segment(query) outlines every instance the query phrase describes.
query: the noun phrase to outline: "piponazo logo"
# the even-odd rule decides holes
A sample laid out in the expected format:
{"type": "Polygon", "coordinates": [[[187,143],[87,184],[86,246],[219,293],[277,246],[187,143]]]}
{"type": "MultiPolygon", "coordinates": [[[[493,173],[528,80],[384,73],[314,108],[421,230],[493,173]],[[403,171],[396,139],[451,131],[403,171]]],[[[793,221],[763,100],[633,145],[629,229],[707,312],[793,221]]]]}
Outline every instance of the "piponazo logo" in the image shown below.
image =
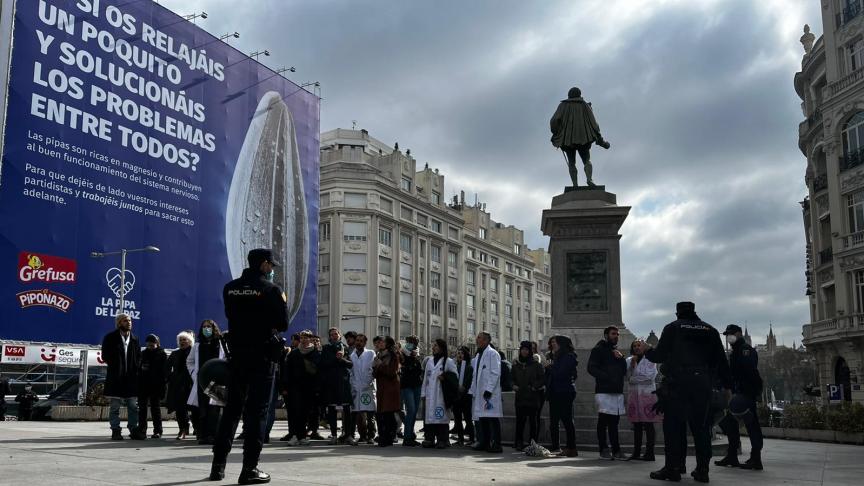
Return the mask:
{"type": "Polygon", "coordinates": [[[51,307],[64,312],[68,311],[74,300],[62,294],[46,289],[34,290],[22,292],[17,294],[17,298],[22,309],[37,306],[51,307]]]}
{"type": "Polygon", "coordinates": [[[71,259],[27,252],[21,252],[19,255],[18,276],[19,280],[24,283],[36,282],[55,283],[74,283],[76,280],[76,269],[77,265],[75,260],[71,259]]]}

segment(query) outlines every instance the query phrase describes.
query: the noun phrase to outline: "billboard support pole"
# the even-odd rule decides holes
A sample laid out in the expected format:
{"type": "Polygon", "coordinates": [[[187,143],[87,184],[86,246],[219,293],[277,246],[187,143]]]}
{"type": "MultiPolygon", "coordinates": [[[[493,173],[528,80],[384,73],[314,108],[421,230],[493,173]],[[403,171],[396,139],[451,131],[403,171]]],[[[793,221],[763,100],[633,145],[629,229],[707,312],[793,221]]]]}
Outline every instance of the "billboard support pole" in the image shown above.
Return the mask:
{"type": "Polygon", "coordinates": [[[84,349],[80,351],[79,374],[78,397],[78,404],[83,405],[86,400],[86,396],[88,387],[88,349],[84,349]]]}
{"type": "Polygon", "coordinates": [[[120,275],[121,279],[120,300],[120,313],[125,313],[125,295],[126,291],[125,286],[126,260],[127,250],[122,248],[121,253],[121,271],[120,275]]]}

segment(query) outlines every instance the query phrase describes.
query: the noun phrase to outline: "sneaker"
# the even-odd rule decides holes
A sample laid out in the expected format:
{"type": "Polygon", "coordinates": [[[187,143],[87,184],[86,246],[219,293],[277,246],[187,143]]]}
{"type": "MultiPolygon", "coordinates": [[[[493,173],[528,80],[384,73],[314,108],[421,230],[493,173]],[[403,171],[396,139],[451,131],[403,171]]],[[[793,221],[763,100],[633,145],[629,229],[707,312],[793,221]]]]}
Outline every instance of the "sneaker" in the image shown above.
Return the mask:
{"type": "Polygon", "coordinates": [[[209,481],[220,481],[224,479],[225,473],[225,469],[226,463],[213,463],[211,467],[211,471],[209,477],[209,481]]]}
{"type": "Polygon", "coordinates": [[[269,483],[271,479],[269,475],[263,472],[256,468],[251,469],[243,469],[238,479],[238,483],[242,485],[249,484],[258,484],[269,483]]]}
{"type": "Polygon", "coordinates": [[[299,445],[302,446],[307,446],[311,444],[311,441],[308,439],[304,439],[306,438],[299,440],[299,445]]]}
{"type": "Polygon", "coordinates": [[[356,439],[352,438],[347,438],[345,442],[346,443],[351,446],[358,446],[358,442],[356,439]]]}
{"type": "Polygon", "coordinates": [[[561,456],[563,453],[562,449],[558,448],[554,448],[550,450],[550,453],[554,456],[561,456]]]}
{"type": "Polygon", "coordinates": [[[609,450],[604,450],[600,451],[600,458],[603,459],[609,460],[613,460],[613,456],[609,450]]]}
{"type": "Polygon", "coordinates": [[[160,439],[162,435],[161,433],[155,433],[151,435],[152,440],[153,439],[160,439]]]}
{"type": "Polygon", "coordinates": [[[295,436],[288,440],[286,444],[287,446],[294,447],[300,445],[300,441],[295,436]]]}

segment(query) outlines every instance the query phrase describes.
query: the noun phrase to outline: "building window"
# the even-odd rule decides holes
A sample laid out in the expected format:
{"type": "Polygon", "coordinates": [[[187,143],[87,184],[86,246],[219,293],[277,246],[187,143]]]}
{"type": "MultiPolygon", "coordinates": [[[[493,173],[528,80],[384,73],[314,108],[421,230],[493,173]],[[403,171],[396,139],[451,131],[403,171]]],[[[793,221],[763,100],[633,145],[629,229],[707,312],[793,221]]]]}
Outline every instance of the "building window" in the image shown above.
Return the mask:
{"type": "Polygon", "coordinates": [[[392,306],[392,291],[390,288],[380,287],[378,289],[378,301],[379,305],[388,307],[392,306]]]}
{"type": "Polygon", "coordinates": [[[389,199],[385,198],[381,197],[383,198],[380,198],[380,207],[382,211],[387,213],[392,214],[393,210],[393,201],[389,199]]]}
{"type": "Polygon", "coordinates": [[[412,180],[411,178],[406,176],[402,176],[401,181],[401,189],[408,192],[411,192],[412,186],[412,180]]]}
{"type": "Polygon", "coordinates": [[[388,247],[392,247],[392,231],[387,228],[379,228],[379,243],[384,245],[388,247]]]}
{"type": "Polygon", "coordinates": [[[323,222],[319,224],[319,241],[329,241],[331,237],[331,225],[329,221],[327,222],[323,222]]]}
{"type": "Polygon", "coordinates": [[[489,264],[494,267],[497,268],[498,268],[498,258],[494,256],[490,256],[489,259],[489,264]]]}
{"type": "Polygon", "coordinates": [[[458,305],[455,303],[450,302],[452,303],[448,303],[448,317],[451,319],[457,319],[458,315],[458,305]]]}
{"type": "Polygon", "coordinates": [[[530,302],[531,298],[531,291],[527,287],[525,288],[524,289],[524,299],[526,302],[530,302]]]}
{"type": "Polygon", "coordinates": [[[324,193],[320,195],[320,207],[326,207],[330,206],[330,194],[328,193],[324,193]]]}
{"type": "Polygon", "coordinates": [[[422,259],[426,257],[426,241],[424,240],[419,240],[419,257],[422,259]]]}
{"type": "Polygon", "coordinates": [[[848,66],[847,74],[861,68],[864,63],[864,41],[858,40],[849,44],[846,49],[847,51],[847,60],[848,66]]]}
{"type": "Polygon", "coordinates": [[[383,336],[392,336],[391,331],[391,318],[379,318],[378,331],[378,335],[383,336]]]}
{"type": "Polygon", "coordinates": [[[506,296],[511,297],[513,296],[512,287],[512,283],[508,281],[509,282],[505,282],[505,294],[506,296]]]}
{"type": "Polygon", "coordinates": [[[367,224],[364,222],[358,222],[346,221],[343,225],[343,241],[367,241],[367,224]]]}
{"type": "Polygon", "coordinates": [[[426,228],[428,224],[428,218],[425,214],[418,213],[417,216],[417,224],[422,227],[426,228]]]}
{"type": "Polygon", "coordinates": [[[425,285],[425,271],[422,267],[418,269],[419,273],[419,284],[421,285],[425,285]]]}
{"type": "Polygon", "coordinates": [[[432,204],[439,205],[440,205],[440,193],[436,192],[437,191],[432,191],[431,194],[431,200],[432,204]]]}
{"type": "Polygon", "coordinates": [[[497,316],[499,311],[498,310],[498,303],[494,301],[490,302],[490,313],[497,316]]]}
{"type": "Polygon", "coordinates": [[[412,239],[410,235],[400,234],[400,248],[403,253],[412,254],[412,239]]]}
{"type": "Polygon", "coordinates": [[[330,253],[323,253],[319,255],[319,273],[325,273],[329,272],[330,268],[330,253]]]}
{"type": "Polygon", "coordinates": [[[498,292],[498,279],[496,278],[490,278],[490,290],[494,292],[498,292]]]}
{"type": "Polygon", "coordinates": [[[345,253],[342,258],[343,266],[343,270],[349,272],[366,272],[367,270],[366,254],[350,253],[345,253]]]}
{"type": "Polygon", "coordinates": [[[454,251],[448,251],[448,266],[452,268],[458,268],[458,253],[454,251]]]}
{"type": "Polygon", "coordinates": [[[323,285],[318,287],[318,304],[321,305],[325,304],[329,304],[330,300],[330,289],[329,285],[323,285]]]}
{"type": "Polygon", "coordinates": [[[514,244],[514,246],[513,250],[516,255],[521,255],[521,245],[519,244],[514,244]]]}
{"type": "Polygon", "coordinates": [[[481,227],[480,229],[479,227],[479,238],[485,240],[487,237],[487,231],[486,229],[481,227]]]}
{"type": "Polygon", "coordinates": [[[440,263],[441,261],[441,247],[435,245],[431,245],[431,250],[430,257],[432,262],[440,263]]]}
{"type": "Polygon", "coordinates": [[[409,207],[403,205],[402,207],[401,205],[401,210],[400,214],[402,219],[409,220],[409,221],[413,220],[413,210],[409,207]]]}
{"type": "Polygon", "coordinates": [[[864,231],[864,191],[857,191],[847,196],[849,228],[849,233],[856,233],[860,231],[864,231]]]}
{"type": "Polygon", "coordinates": [[[431,220],[431,225],[430,229],[435,232],[440,234],[442,231],[442,225],[441,221],[431,220]]]}
{"type": "Polygon", "coordinates": [[[469,336],[473,336],[475,334],[476,324],[475,320],[469,320],[471,319],[467,320],[467,327],[466,331],[469,336]]]}
{"type": "Polygon", "coordinates": [[[400,309],[410,314],[413,313],[413,297],[411,293],[400,292],[399,296],[400,302],[400,309]]]}
{"type": "Polygon", "coordinates": [[[476,302],[475,300],[475,296],[473,295],[467,295],[466,298],[466,304],[469,309],[475,309],[476,302]]]}
{"type": "Polygon", "coordinates": [[[440,316],[441,314],[441,301],[438,299],[434,299],[434,298],[430,300],[430,314],[436,316],[440,316]]]}
{"type": "Polygon", "coordinates": [[[505,317],[511,317],[512,319],[512,305],[510,304],[505,304],[505,317]]]}
{"type": "Polygon", "coordinates": [[[430,287],[436,289],[440,290],[441,288],[441,274],[433,271],[434,272],[430,272],[430,287]]]}
{"type": "Polygon", "coordinates": [[[846,157],[846,168],[856,165],[861,164],[861,157],[858,152],[864,147],[864,112],[859,112],[854,115],[844,126],[842,133],[843,146],[846,157]],[[854,158],[856,163],[850,164],[852,158],[854,158]]]}
{"type": "Polygon", "coordinates": [[[411,283],[413,274],[412,269],[412,265],[404,263],[400,263],[400,279],[411,283]]]}
{"type": "Polygon", "coordinates": [[[413,334],[413,326],[411,321],[401,320],[399,324],[399,335],[403,338],[413,334]]]}
{"type": "Polygon", "coordinates": [[[545,266],[544,264],[544,272],[546,275],[550,275],[550,267],[547,263],[545,266]]]}
{"type": "Polygon", "coordinates": [[[512,263],[508,262],[506,262],[505,267],[507,272],[512,273],[514,272],[514,266],[512,263]]]}
{"type": "Polygon", "coordinates": [[[379,264],[378,273],[384,275],[388,276],[392,276],[392,260],[388,258],[383,257],[379,257],[379,264]]]}
{"type": "Polygon", "coordinates": [[[448,234],[449,238],[456,240],[460,239],[459,238],[459,232],[458,228],[453,226],[449,226],[448,229],[448,234]]]}
{"type": "Polygon", "coordinates": [[[364,193],[349,193],[345,192],[344,203],[345,207],[350,208],[366,208],[367,202],[367,195],[364,193]]]}
{"type": "Polygon", "coordinates": [[[367,291],[365,285],[343,284],[342,289],[342,302],[347,303],[354,303],[367,304],[367,291]]]}
{"type": "Polygon", "coordinates": [[[475,286],[476,275],[475,271],[467,271],[466,274],[466,284],[470,286],[475,286]]]}

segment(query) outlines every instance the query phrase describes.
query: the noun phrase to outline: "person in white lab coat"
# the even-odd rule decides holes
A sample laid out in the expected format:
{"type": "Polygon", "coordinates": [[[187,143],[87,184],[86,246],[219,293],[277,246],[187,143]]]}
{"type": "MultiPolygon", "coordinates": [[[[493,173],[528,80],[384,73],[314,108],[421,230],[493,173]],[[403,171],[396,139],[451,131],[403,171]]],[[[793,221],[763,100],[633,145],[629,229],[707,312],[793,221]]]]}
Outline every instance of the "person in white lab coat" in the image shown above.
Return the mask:
{"type": "Polygon", "coordinates": [[[221,409],[224,405],[207,396],[198,384],[198,372],[205,363],[212,359],[225,359],[225,348],[221,330],[216,322],[208,319],[201,323],[198,334],[186,361],[186,366],[194,383],[186,404],[196,408],[197,412],[193,417],[198,443],[202,445],[209,445],[213,444],[221,415],[221,409]]]}
{"type": "Polygon", "coordinates": [[[627,416],[634,429],[634,452],[627,460],[634,460],[655,461],[654,449],[655,443],[655,430],[654,423],[662,423],[662,414],[658,414],[654,409],[657,399],[655,392],[656,388],[657,365],[644,358],[644,353],[648,346],[645,341],[636,339],[631,345],[630,350],[631,357],[626,358],[629,387],[627,406],[627,416]],[[642,435],[644,430],[646,437],[645,455],[641,455],[642,435]]]}
{"type": "Polygon", "coordinates": [[[347,431],[346,435],[349,439],[353,439],[355,426],[359,428],[360,441],[369,444],[374,444],[375,428],[374,415],[377,409],[375,383],[372,370],[372,365],[375,358],[375,352],[365,347],[369,339],[363,334],[357,334],[350,354],[350,358],[353,364],[350,377],[352,392],[352,412],[356,420],[351,421],[351,430],[347,431]]]}
{"type": "Polygon", "coordinates": [[[501,360],[499,352],[491,345],[491,335],[486,332],[481,332],[476,336],[477,356],[472,360],[474,371],[471,393],[473,397],[473,417],[479,421],[478,442],[473,449],[480,451],[484,450],[491,453],[499,453],[503,452],[501,445],[501,424],[500,420],[503,416],[502,400],[500,379],[501,371],[501,360]]]}
{"type": "Polygon", "coordinates": [[[457,373],[457,369],[454,361],[448,357],[447,342],[442,339],[435,339],[432,349],[433,355],[426,358],[423,365],[423,380],[421,388],[421,395],[424,405],[424,430],[425,436],[421,445],[425,448],[435,447],[442,449],[449,447],[448,429],[451,418],[451,412],[446,405],[444,397],[443,384],[446,372],[457,373]]]}

